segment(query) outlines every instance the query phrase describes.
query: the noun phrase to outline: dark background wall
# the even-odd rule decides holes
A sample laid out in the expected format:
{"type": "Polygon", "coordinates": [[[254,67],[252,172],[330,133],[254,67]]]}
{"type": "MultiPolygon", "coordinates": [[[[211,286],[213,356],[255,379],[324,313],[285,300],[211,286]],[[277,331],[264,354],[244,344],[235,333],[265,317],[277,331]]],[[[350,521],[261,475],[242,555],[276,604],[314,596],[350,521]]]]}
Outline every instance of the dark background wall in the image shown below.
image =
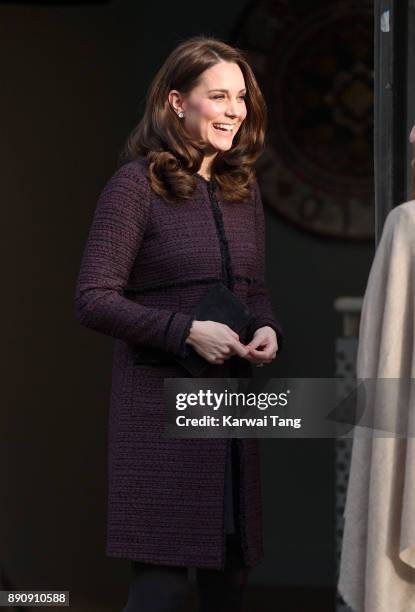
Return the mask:
{"type": "MultiPolygon", "coordinates": [[[[210,34],[226,39],[247,2],[211,0],[203,11],[187,0],[179,4],[141,3],[124,0],[100,6],[56,7],[0,6],[2,94],[0,104],[3,119],[1,159],[5,221],[3,225],[3,408],[1,415],[0,471],[2,483],[0,565],[20,588],[63,588],[77,594],[122,600],[128,579],[128,562],[105,558],[106,433],[113,340],[80,327],[73,315],[74,288],[80,260],[97,197],[114,170],[116,157],[125,137],[139,119],[146,90],[156,70],[179,41],[195,34],[210,34]]],[[[333,299],[341,294],[362,295],[373,251],[373,244],[323,240],[289,226],[274,211],[266,210],[267,234],[267,275],[271,298],[286,332],[286,351],[267,371],[267,376],[331,376],[334,370],[334,342],[341,324],[333,310],[333,299]]],[[[252,573],[252,583],[325,585],[333,581],[334,547],[334,471],[333,440],[263,440],[262,448],[266,560],[252,573]]]]}

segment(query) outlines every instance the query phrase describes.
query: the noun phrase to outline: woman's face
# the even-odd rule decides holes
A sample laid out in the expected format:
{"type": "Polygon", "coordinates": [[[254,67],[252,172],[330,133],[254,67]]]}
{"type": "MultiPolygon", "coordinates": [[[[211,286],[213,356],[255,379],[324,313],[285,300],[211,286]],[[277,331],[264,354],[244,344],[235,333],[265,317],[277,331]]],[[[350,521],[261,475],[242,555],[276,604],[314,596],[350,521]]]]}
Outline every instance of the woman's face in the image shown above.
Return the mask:
{"type": "Polygon", "coordinates": [[[186,96],[176,98],[175,108],[185,111],[184,123],[186,128],[193,137],[201,138],[206,144],[205,154],[210,154],[220,151],[226,151],[230,149],[235,136],[247,114],[245,99],[246,91],[243,74],[238,64],[230,62],[221,62],[204,71],[201,75],[199,84],[186,96]]]}

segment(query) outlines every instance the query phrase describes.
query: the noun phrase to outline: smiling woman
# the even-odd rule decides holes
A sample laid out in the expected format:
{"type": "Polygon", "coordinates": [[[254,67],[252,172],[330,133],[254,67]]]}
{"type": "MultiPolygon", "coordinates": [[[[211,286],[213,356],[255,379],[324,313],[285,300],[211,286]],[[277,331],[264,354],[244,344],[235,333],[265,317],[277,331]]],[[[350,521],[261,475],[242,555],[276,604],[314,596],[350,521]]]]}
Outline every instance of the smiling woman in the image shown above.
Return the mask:
{"type": "Polygon", "coordinates": [[[153,190],[172,201],[178,201],[192,197],[196,186],[195,177],[197,173],[207,179],[214,177],[228,201],[248,200],[254,180],[253,164],[262,153],[266,127],[266,105],[253,72],[243,52],[216,39],[205,37],[192,37],[174,49],[156,75],[147,94],[144,115],[132,132],[120,156],[121,164],[144,154],[149,162],[149,175],[153,190]]]}
{"type": "Polygon", "coordinates": [[[129,138],[125,151],[127,160],[108,181],[99,197],[81,264],[76,291],[76,315],[81,324],[115,338],[109,421],[107,555],[131,560],[134,571],[125,612],[182,611],[187,587],[187,568],[196,568],[203,612],[240,611],[249,569],[262,560],[262,537],[259,447],[256,439],[209,438],[205,439],[171,439],[164,435],[166,420],[164,378],[185,378],[189,374],[178,362],[194,349],[205,362],[204,378],[251,377],[253,364],[272,363],[281,345],[281,330],[273,312],[265,284],[265,240],[263,204],[252,164],[260,154],[264,138],[265,106],[251,70],[241,52],[216,39],[199,37],[183,43],[170,54],[151,85],[143,119],[129,138]],[[219,310],[208,320],[196,320],[196,307],[211,289],[224,285],[250,316],[247,326],[235,329],[221,322],[219,310]]]}
{"type": "Polygon", "coordinates": [[[210,175],[212,161],[219,151],[227,152],[231,147],[234,138],[247,114],[245,95],[240,95],[246,91],[243,72],[237,63],[222,61],[205,70],[201,75],[197,84],[187,96],[181,95],[179,91],[175,90],[170,91],[169,96],[170,103],[176,112],[183,118],[185,126],[192,138],[201,138],[205,142],[204,158],[198,172],[204,176],[210,175]],[[229,89],[222,88],[227,84],[229,89]]]}

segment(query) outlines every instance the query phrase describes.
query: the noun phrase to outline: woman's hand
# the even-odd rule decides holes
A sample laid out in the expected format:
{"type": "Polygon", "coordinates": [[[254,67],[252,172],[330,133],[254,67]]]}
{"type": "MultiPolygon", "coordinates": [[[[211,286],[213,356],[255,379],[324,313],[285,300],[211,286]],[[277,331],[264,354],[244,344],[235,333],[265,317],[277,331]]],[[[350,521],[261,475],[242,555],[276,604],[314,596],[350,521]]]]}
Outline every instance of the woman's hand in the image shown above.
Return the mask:
{"type": "Polygon", "coordinates": [[[215,364],[223,364],[225,360],[236,354],[245,359],[249,353],[248,347],[240,342],[238,334],[225,324],[213,321],[200,321],[194,320],[191,327],[190,332],[185,342],[190,345],[204,358],[210,363],[215,364]]]}
{"type": "Polygon", "coordinates": [[[277,336],[275,330],[269,326],[264,326],[256,330],[250,343],[246,345],[249,350],[248,354],[245,358],[253,364],[271,363],[273,359],[275,359],[278,348],[277,336]]]}

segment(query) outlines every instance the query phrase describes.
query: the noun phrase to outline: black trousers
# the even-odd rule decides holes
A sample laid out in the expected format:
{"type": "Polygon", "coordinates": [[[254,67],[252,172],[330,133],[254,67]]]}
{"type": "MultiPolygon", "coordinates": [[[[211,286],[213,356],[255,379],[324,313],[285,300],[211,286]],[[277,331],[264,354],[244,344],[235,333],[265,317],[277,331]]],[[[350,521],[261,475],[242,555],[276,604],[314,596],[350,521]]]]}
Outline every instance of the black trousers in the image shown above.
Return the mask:
{"type": "MultiPolygon", "coordinates": [[[[166,566],[132,561],[132,574],[127,603],[122,612],[183,612],[190,585],[188,579],[188,568],[166,566]]],[[[199,598],[199,605],[198,612],[244,612],[244,601],[249,569],[243,565],[239,536],[235,534],[226,535],[226,561],[224,570],[214,569],[196,568],[196,579],[199,598]]]]}

